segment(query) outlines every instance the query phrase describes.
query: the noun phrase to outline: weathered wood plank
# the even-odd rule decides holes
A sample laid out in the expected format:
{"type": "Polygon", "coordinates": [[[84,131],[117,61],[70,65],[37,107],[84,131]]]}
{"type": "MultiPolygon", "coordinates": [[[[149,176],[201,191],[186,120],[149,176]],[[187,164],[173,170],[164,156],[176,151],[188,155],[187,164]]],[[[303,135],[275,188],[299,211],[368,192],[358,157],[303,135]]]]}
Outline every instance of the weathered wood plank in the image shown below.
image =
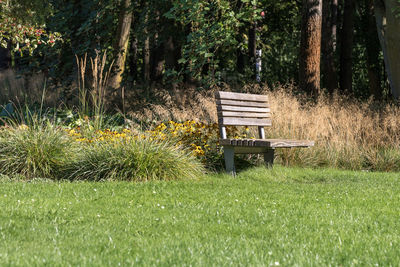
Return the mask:
{"type": "Polygon", "coordinates": [[[268,113],[270,112],[270,108],[264,108],[250,107],[232,106],[222,105],[224,106],[217,106],[217,111],[230,111],[247,112],[268,113]]]}
{"type": "Polygon", "coordinates": [[[244,101],[226,100],[223,99],[219,100],[217,98],[216,104],[219,105],[223,105],[240,106],[255,107],[259,107],[268,108],[269,106],[270,105],[266,102],[256,102],[244,101]]]}
{"type": "Polygon", "coordinates": [[[255,113],[241,112],[225,111],[221,111],[217,113],[218,117],[238,117],[257,118],[270,118],[272,114],[268,113],[255,113]]]}
{"type": "Polygon", "coordinates": [[[310,147],[315,145],[314,141],[304,140],[291,140],[278,139],[274,140],[270,140],[270,143],[271,147],[276,148],[281,148],[300,147],[310,147]]]}
{"type": "Polygon", "coordinates": [[[221,145],[245,146],[249,147],[252,146],[257,147],[276,148],[280,148],[303,147],[309,147],[314,146],[314,141],[304,140],[281,139],[221,139],[220,142],[221,145]]]}
{"type": "Polygon", "coordinates": [[[268,152],[271,148],[264,147],[260,147],[238,146],[234,146],[234,153],[237,154],[263,154],[268,152]]]}
{"type": "Polygon", "coordinates": [[[271,120],[269,119],[246,118],[224,117],[223,117],[218,119],[218,121],[220,125],[227,125],[246,126],[271,126],[271,120]]]}
{"type": "Polygon", "coordinates": [[[238,100],[252,101],[259,102],[268,102],[268,97],[265,95],[249,94],[243,93],[239,93],[227,92],[220,91],[216,92],[216,99],[238,100]]]}

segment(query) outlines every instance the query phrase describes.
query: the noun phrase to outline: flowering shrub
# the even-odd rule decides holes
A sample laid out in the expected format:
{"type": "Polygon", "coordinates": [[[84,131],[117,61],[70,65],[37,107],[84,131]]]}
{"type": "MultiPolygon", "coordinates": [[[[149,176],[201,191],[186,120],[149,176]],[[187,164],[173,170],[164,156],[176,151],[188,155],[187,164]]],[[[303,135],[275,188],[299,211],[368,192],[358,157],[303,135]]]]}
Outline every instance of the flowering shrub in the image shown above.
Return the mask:
{"type": "Polygon", "coordinates": [[[5,1],[0,0],[0,46],[7,48],[9,41],[14,52],[20,51],[21,55],[23,51],[27,51],[31,54],[38,46],[42,45],[53,46],[55,42],[61,40],[61,34],[56,32],[52,33],[45,32],[45,25],[39,26],[35,23],[28,23],[21,18],[21,16],[28,17],[32,16],[36,13],[32,11],[27,7],[24,8],[24,3],[5,1]],[[17,12],[24,9],[24,13],[17,12]]]}
{"type": "Polygon", "coordinates": [[[116,131],[112,131],[109,129],[101,130],[93,132],[95,133],[91,136],[85,136],[82,132],[80,127],[75,128],[67,130],[69,136],[73,137],[75,141],[80,142],[85,142],[90,143],[102,141],[115,141],[123,139],[129,139],[136,136],[132,135],[130,130],[129,129],[125,129],[121,132],[116,131]]]}
{"type": "MultiPolygon", "coordinates": [[[[179,146],[189,149],[193,155],[200,159],[204,163],[208,169],[219,169],[223,167],[223,159],[222,150],[219,144],[219,128],[217,123],[207,124],[189,120],[182,123],[171,121],[157,125],[153,130],[138,134],[126,129],[120,132],[112,131],[108,129],[101,131],[97,131],[90,137],[85,137],[80,128],[76,128],[68,130],[68,134],[78,142],[94,143],[99,142],[112,142],[123,139],[133,139],[138,140],[149,139],[152,141],[162,141],[167,140],[179,146]]],[[[233,138],[249,138],[249,131],[246,127],[243,132],[239,127],[227,127],[227,135],[233,138]]]]}

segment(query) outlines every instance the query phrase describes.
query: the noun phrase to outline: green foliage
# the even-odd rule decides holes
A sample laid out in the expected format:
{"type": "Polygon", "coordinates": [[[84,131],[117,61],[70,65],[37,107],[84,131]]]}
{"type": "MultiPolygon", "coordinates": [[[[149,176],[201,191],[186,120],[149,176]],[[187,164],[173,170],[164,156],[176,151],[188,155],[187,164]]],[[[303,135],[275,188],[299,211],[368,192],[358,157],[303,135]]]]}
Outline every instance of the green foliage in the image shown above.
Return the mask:
{"type": "Polygon", "coordinates": [[[196,178],[202,171],[202,166],[188,151],[184,150],[177,146],[165,141],[153,140],[149,138],[141,138],[139,139],[123,139],[106,142],[95,142],[90,145],[82,142],[82,148],[76,156],[76,159],[66,165],[64,169],[64,177],[73,180],[88,180],[92,181],[107,180],[132,181],[167,180],[196,178]]]}
{"type": "Polygon", "coordinates": [[[18,51],[22,54],[23,51],[28,51],[30,55],[39,45],[49,46],[53,46],[56,41],[61,39],[60,34],[56,32],[52,33],[47,33],[43,25],[39,26],[39,23],[44,23],[45,19],[43,18],[50,12],[51,8],[50,6],[43,5],[42,1],[12,1],[0,1],[0,46],[6,48],[10,46],[15,52],[18,51]]]}

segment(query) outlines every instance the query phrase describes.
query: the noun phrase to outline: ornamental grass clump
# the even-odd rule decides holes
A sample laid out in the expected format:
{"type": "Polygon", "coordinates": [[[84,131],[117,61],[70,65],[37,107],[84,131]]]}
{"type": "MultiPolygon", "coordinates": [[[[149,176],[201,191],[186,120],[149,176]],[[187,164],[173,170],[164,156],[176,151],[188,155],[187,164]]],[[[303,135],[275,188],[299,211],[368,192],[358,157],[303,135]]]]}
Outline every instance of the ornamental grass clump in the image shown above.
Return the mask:
{"type": "Polygon", "coordinates": [[[0,129],[0,174],[7,175],[22,175],[28,179],[36,177],[47,178],[56,178],[59,172],[60,167],[64,164],[65,160],[70,158],[73,154],[73,144],[71,139],[66,135],[64,131],[50,124],[45,125],[38,125],[32,126],[20,125],[16,125],[9,127],[4,127],[0,129]]]}
{"type": "Polygon", "coordinates": [[[90,143],[81,143],[83,147],[77,155],[76,159],[67,164],[64,169],[64,177],[71,180],[90,180],[94,181],[105,180],[132,181],[169,180],[194,178],[199,176],[203,170],[201,163],[188,151],[178,146],[166,141],[154,140],[150,138],[134,138],[130,139],[122,138],[120,140],[111,142],[101,141],[90,143]]]}

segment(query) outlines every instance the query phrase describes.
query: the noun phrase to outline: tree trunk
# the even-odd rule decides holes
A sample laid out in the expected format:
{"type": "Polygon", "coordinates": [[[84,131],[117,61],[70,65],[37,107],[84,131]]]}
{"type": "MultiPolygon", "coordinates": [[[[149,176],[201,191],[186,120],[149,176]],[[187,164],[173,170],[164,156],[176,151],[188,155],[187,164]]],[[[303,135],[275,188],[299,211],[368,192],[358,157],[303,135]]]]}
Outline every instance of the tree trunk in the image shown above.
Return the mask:
{"type": "Polygon", "coordinates": [[[164,50],[165,58],[165,66],[166,70],[171,70],[171,71],[177,68],[178,62],[177,64],[178,59],[176,56],[176,47],[174,39],[172,35],[168,35],[170,36],[168,37],[164,47],[165,51],[164,50]]]}
{"type": "Polygon", "coordinates": [[[253,22],[250,26],[249,30],[248,45],[248,51],[249,61],[252,63],[250,64],[255,64],[256,52],[256,22],[253,22]]]}
{"type": "Polygon", "coordinates": [[[301,30],[300,50],[299,61],[299,82],[301,89],[316,96],[320,93],[320,60],[321,46],[322,4],[322,0],[303,0],[303,6],[301,30]]]}
{"type": "Polygon", "coordinates": [[[152,82],[158,82],[162,80],[162,74],[164,67],[165,60],[164,59],[164,44],[161,39],[162,39],[162,34],[164,31],[164,21],[162,17],[160,20],[160,12],[157,10],[154,15],[155,15],[155,19],[154,19],[153,23],[155,27],[154,31],[150,56],[151,72],[150,70],[151,78],[152,82]]]}
{"type": "Polygon", "coordinates": [[[114,72],[110,79],[110,86],[115,89],[119,88],[121,84],[122,78],[125,68],[126,56],[128,48],[129,42],[129,36],[133,14],[131,8],[131,0],[124,0],[121,6],[117,31],[115,38],[114,50],[117,52],[114,64],[114,72]]]}
{"type": "Polygon", "coordinates": [[[336,45],[337,35],[337,28],[338,0],[323,0],[322,23],[321,59],[322,63],[321,65],[322,71],[323,83],[329,93],[331,93],[338,88],[337,69],[336,71],[335,60],[336,45]]]}
{"type": "Polygon", "coordinates": [[[5,70],[11,67],[11,53],[10,49],[6,48],[0,47],[0,71],[3,70],[5,70]]]}
{"type": "MultiPolygon", "coordinates": [[[[145,26],[143,31],[145,36],[143,52],[143,76],[146,85],[148,86],[150,83],[150,39],[147,25],[148,21],[148,13],[146,13],[145,18],[144,24],[145,26]]],[[[148,4],[144,7],[148,9],[148,4]]]]}
{"type": "Polygon", "coordinates": [[[151,80],[159,82],[162,78],[162,74],[164,67],[165,60],[164,59],[164,46],[162,43],[158,43],[157,46],[152,49],[151,56],[151,80]]]}
{"type": "Polygon", "coordinates": [[[138,77],[137,73],[138,71],[138,66],[137,62],[138,58],[138,41],[136,37],[135,35],[134,37],[134,32],[132,31],[131,41],[130,58],[129,67],[130,65],[130,75],[135,81],[138,77]]]}
{"type": "Polygon", "coordinates": [[[400,19],[398,16],[400,12],[400,3],[396,0],[374,0],[376,22],[378,31],[378,35],[383,52],[385,65],[385,68],[389,82],[392,94],[396,98],[400,98],[400,45],[399,47],[400,39],[400,19]]]}
{"type": "Polygon", "coordinates": [[[340,65],[340,90],[343,92],[352,92],[352,53],[354,34],[354,24],[355,4],[355,0],[345,0],[344,5],[343,23],[342,27],[341,36],[341,42],[340,65]]]}
{"type": "Polygon", "coordinates": [[[382,93],[380,71],[380,62],[379,57],[380,47],[376,25],[374,14],[373,0],[364,0],[362,3],[363,5],[360,11],[362,18],[363,33],[364,43],[366,47],[366,54],[368,74],[369,90],[370,94],[374,96],[376,100],[382,98],[382,93]]]}

